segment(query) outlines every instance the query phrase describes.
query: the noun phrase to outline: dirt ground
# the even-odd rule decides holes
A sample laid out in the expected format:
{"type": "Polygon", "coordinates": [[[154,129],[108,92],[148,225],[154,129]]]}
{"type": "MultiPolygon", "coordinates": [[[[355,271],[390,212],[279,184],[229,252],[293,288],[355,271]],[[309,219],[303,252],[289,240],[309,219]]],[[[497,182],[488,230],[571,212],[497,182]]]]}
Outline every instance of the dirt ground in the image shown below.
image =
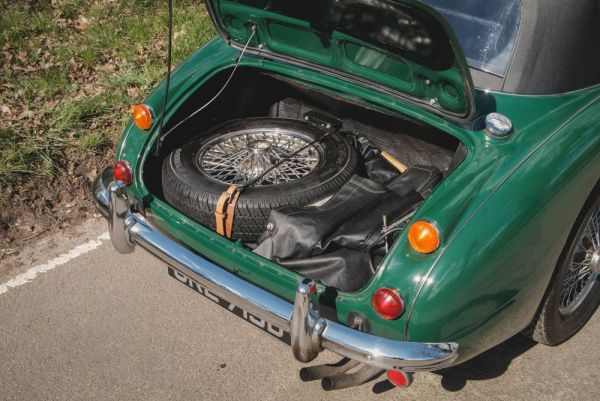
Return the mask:
{"type": "Polygon", "coordinates": [[[16,191],[9,187],[5,190],[3,203],[0,208],[0,262],[7,257],[17,255],[24,247],[33,243],[50,234],[79,223],[97,213],[91,197],[91,182],[102,167],[111,164],[114,154],[112,149],[108,148],[101,152],[91,154],[78,151],[72,151],[68,154],[65,173],[54,177],[35,178],[22,184],[16,191]]]}

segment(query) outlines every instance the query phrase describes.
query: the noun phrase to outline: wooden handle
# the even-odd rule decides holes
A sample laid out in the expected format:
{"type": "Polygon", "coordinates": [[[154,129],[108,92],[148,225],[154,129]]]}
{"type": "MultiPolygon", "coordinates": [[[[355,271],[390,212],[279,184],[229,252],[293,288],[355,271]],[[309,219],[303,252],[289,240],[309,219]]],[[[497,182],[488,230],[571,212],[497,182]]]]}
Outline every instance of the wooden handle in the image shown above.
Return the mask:
{"type": "Polygon", "coordinates": [[[381,151],[381,156],[400,172],[400,173],[404,173],[408,168],[408,167],[397,159],[395,158],[387,152],[385,151],[381,151]]]}

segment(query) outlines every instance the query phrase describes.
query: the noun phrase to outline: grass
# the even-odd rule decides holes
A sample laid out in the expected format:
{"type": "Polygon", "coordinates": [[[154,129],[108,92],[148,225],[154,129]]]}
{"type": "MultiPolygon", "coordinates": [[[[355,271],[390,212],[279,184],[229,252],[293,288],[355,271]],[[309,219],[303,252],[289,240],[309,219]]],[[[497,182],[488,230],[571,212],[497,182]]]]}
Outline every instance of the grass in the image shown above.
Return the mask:
{"type": "MultiPolygon", "coordinates": [[[[166,1],[138,0],[0,0],[0,140],[0,198],[7,187],[13,190],[36,179],[64,173],[65,151],[76,149],[76,154],[83,160],[89,152],[101,152],[115,145],[127,120],[130,107],[140,101],[166,73],[165,60],[167,22],[166,1]]],[[[214,35],[214,31],[202,2],[198,0],[174,0],[174,64],[180,62],[214,35]]]]}

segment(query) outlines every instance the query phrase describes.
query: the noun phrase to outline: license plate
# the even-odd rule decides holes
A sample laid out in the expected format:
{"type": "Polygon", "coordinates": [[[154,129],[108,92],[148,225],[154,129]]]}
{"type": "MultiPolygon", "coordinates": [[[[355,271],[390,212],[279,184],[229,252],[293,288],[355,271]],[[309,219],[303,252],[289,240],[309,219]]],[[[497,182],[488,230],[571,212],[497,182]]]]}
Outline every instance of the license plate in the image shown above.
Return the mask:
{"type": "Polygon", "coordinates": [[[240,307],[212,293],[198,282],[192,278],[168,265],[167,267],[168,275],[189,288],[239,317],[245,320],[254,326],[283,342],[289,345],[291,343],[290,338],[290,333],[254,315],[240,307]]]}

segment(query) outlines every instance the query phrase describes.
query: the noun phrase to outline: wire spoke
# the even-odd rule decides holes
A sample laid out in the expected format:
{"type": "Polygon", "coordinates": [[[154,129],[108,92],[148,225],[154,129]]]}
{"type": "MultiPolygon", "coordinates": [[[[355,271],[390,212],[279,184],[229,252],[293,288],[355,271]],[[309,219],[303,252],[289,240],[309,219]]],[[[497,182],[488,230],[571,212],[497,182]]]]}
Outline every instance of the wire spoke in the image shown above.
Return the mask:
{"type": "Polygon", "coordinates": [[[574,312],[584,301],[591,290],[598,280],[599,276],[592,268],[594,261],[594,257],[600,249],[600,207],[597,207],[588,220],[579,239],[571,258],[567,274],[562,285],[559,311],[564,315],[568,315],[574,312]]]}
{"type": "Polygon", "coordinates": [[[321,160],[319,150],[315,145],[308,146],[313,139],[296,132],[277,129],[258,129],[254,130],[243,130],[223,135],[205,144],[198,153],[197,165],[212,178],[225,183],[242,185],[259,177],[272,167],[279,164],[260,179],[259,185],[267,185],[280,184],[294,181],[306,176],[314,170],[321,160]]]}

